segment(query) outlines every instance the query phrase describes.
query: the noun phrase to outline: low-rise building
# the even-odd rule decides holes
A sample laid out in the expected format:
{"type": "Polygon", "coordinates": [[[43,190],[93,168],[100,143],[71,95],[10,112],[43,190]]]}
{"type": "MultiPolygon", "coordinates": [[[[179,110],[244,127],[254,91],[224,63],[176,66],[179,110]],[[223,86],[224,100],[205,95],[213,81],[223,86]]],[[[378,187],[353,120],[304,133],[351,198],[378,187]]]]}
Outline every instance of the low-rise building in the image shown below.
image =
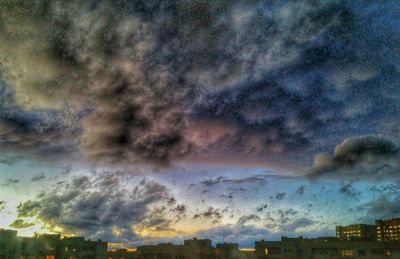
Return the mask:
{"type": "Polygon", "coordinates": [[[59,235],[52,235],[48,234],[40,235],[36,235],[33,237],[18,237],[16,231],[6,230],[0,230],[0,259],[107,259],[107,251],[108,243],[106,242],[85,240],[83,237],[65,237],[63,238],[59,235]]]}

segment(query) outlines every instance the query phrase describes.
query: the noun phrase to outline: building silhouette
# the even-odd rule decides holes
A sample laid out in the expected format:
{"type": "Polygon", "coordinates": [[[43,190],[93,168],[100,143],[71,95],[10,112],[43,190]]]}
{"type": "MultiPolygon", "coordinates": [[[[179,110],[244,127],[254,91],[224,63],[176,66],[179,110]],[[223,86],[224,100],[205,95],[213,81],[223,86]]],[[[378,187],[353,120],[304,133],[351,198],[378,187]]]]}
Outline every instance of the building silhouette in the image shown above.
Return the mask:
{"type": "Polygon", "coordinates": [[[63,238],[59,235],[52,235],[48,234],[40,235],[36,235],[33,237],[17,237],[17,231],[9,230],[0,230],[0,259],[85,259],[106,259],[107,257],[108,242],[86,240],[82,237],[65,237],[63,238]]]}
{"type": "Polygon", "coordinates": [[[0,230],[0,259],[329,259],[349,258],[360,259],[378,259],[389,258],[400,259],[400,242],[399,237],[400,219],[391,219],[389,220],[376,220],[375,226],[362,224],[336,227],[336,237],[322,237],[309,239],[302,237],[293,238],[282,237],[280,241],[255,241],[255,249],[240,250],[237,243],[220,243],[213,247],[211,239],[199,239],[195,238],[184,241],[183,245],[176,245],[169,243],[154,245],[143,245],[133,249],[119,249],[107,251],[108,242],[86,240],[82,237],[63,237],[52,234],[36,235],[32,237],[18,237],[16,230],[0,230]]]}
{"type": "Polygon", "coordinates": [[[354,240],[348,241],[330,237],[324,238],[307,239],[302,237],[292,238],[282,237],[281,241],[255,241],[255,255],[257,259],[336,259],[343,258],[366,259],[400,258],[400,241],[390,241],[382,242],[366,240],[354,240]]]}
{"type": "Polygon", "coordinates": [[[226,243],[218,244],[213,248],[211,239],[200,239],[194,238],[189,240],[184,240],[184,245],[175,245],[170,243],[155,245],[145,245],[137,247],[137,249],[133,251],[129,251],[128,249],[119,249],[108,252],[108,258],[111,259],[229,259],[254,259],[254,253],[242,252],[239,249],[239,245],[234,243],[226,243]]]}

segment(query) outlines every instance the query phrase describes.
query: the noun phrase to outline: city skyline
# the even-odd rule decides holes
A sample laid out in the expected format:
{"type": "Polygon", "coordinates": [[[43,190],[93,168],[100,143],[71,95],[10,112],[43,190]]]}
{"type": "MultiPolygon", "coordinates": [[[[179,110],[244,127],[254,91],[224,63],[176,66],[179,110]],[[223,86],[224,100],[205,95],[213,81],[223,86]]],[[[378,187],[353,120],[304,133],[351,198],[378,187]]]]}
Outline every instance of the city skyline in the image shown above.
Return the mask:
{"type": "MultiPolygon", "coordinates": [[[[253,240],[254,242],[275,241],[281,240],[286,238],[291,239],[301,238],[304,239],[325,239],[330,240],[330,238],[335,238],[341,241],[348,241],[348,242],[360,240],[365,241],[377,241],[381,242],[390,241],[400,241],[400,218],[393,218],[389,219],[376,219],[373,225],[372,224],[362,224],[355,222],[347,226],[335,225],[336,230],[334,236],[322,236],[308,237],[303,235],[295,236],[281,236],[272,240],[262,238],[259,240],[253,240]],[[394,237],[390,230],[391,230],[395,228],[396,230],[394,237]],[[387,228],[385,232],[384,228],[387,228]]],[[[239,243],[233,242],[225,242],[225,240],[198,239],[196,236],[187,236],[173,242],[161,243],[151,243],[146,245],[157,245],[170,244],[179,245],[186,244],[190,240],[201,240],[210,240],[209,246],[217,247],[222,244],[233,244],[238,245],[236,250],[254,252],[254,246],[248,247],[240,247],[239,243]]],[[[0,229],[0,236],[3,232],[7,235],[11,232],[15,232],[17,237],[22,238],[38,238],[47,236],[56,237],[61,240],[80,240],[84,241],[85,237],[63,235],[63,233],[36,233],[32,236],[22,236],[18,235],[18,230],[4,229],[0,229]]],[[[128,247],[121,243],[111,243],[106,240],[91,240],[89,239],[85,241],[92,242],[107,243],[108,251],[117,251],[124,250],[132,252],[136,252],[138,247],[128,247]]]]}
{"type": "Polygon", "coordinates": [[[237,243],[244,248],[261,239],[277,240],[282,236],[334,236],[336,225],[369,224],[376,219],[394,218],[400,216],[400,29],[400,1],[322,0],[285,1],[175,0],[89,0],[84,2],[76,0],[1,0],[0,5],[0,228],[17,230],[23,235],[30,236],[34,233],[62,233],[131,246],[179,241],[192,236],[237,243]]]}

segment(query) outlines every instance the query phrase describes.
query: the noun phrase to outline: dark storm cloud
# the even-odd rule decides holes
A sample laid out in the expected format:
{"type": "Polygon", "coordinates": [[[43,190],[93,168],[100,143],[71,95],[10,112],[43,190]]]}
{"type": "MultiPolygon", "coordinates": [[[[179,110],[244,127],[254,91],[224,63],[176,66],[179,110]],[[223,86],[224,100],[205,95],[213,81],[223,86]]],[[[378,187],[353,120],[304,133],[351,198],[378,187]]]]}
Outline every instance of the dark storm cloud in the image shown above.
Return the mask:
{"type": "Polygon", "coordinates": [[[314,164],[309,173],[310,178],[325,177],[356,179],[362,178],[379,179],[383,179],[387,178],[396,179],[399,177],[400,169],[400,149],[398,143],[392,140],[372,135],[361,137],[345,139],[341,144],[337,145],[332,156],[322,155],[317,156],[314,164]]]}
{"type": "Polygon", "coordinates": [[[75,149],[73,141],[71,142],[70,137],[74,135],[76,128],[68,127],[69,122],[69,114],[67,109],[63,111],[47,110],[34,110],[26,111],[22,109],[16,103],[14,94],[8,89],[4,82],[0,80],[0,144],[6,156],[2,158],[2,162],[12,166],[16,160],[20,160],[28,155],[47,159],[67,154],[75,149]],[[7,151],[12,152],[7,155],[7,151]]]}
{"type": "MultiPolygon", "coordinates": [[[[146,228],[167,228],[172,220],[164,218],[166,209],[172,196],[166,187],[153,181],[145,181],[138,185],[129,188],[124,186],[117,180],[111,180],[114,176],[106,174],[89,178],[85,176],[77,177],[69,181],[65,187],[56,187],[40,194],[34,199],[26,201],[18,206],[18,215],[20,219],[29,218],[39,219],[52,227],[61,227],[66,233],[82,235],[93,238],[106,238],[111,241],[117,238],[121,241],[131,241],[139,238],[136,232],[132,231],[133,225],[139,229],[146,228]]],[[[181,210],[176,214],[182,214],[181,210]]]]}
{"type": "MultiPolygon", "coordinates": [[[[140,0],[128,1],[63,1],[57,0],[17,1],[5,0],[0,3],[1,24],[0,51],[5,54],[0,60],[3,77],[16,99],[17,111],[7,111],[9,118],[0,114],[0,129],[9,147],[28,145],[53,150],[71,150],[76,144],[87,158],[104,162],[125,162],[148,161],[164,164],[183,156],[220,158],[231,157],[284,160],[307,163],[313,154],[330,147],[344,137],[372,133],[386,129],[384,122],[397,117],[399,92],[398,45],[400,38],[397,1],[366,2],[330,0],[308,1],[144,1],[140,0]],[[66,103],[74,108],[66,123],[55,119],[66,103]],[[44,121],[42,109],[52,119],[44,121]],[[75,140],[68,143],[64,138],[75,140]],[[51,109],[56,115],[48,114],[51,109]]],[[[8,108],[7,97],[0,97],[1,105],[8,108]]]]}

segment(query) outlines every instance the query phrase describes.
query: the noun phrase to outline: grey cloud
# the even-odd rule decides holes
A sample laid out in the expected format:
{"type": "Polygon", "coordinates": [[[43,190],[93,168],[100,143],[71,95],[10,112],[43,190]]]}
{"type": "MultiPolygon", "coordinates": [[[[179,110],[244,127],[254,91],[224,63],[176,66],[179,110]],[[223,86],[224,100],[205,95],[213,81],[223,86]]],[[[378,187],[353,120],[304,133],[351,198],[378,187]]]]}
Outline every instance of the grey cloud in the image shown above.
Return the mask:
{"type": "Polygon", "coordinates": [[[204,185],[210,187],[219,184],[225,184],[223,183],[230,184],[245,184],[262,183],[266,183],[268,178],[272,178],[276,176],[277,175],[273,175],[267,174],[263,175],[259,174],[261,175],[256,175],[242,178],[234,179],[223,177],[221,176],[214,179],[206,179],[200,182],[204,185]]]}
{"type": "Polygon", "coordinates": [[[266,225],[267,228],[276,231],[283,231],[291,222],[295,222],[298,218],[299,211],[292,209],[285,210],[281,209],[276,210],[278,211],[269,211],[266,215],[268,222],[266,225]]]}
{"type": "Polygon", "coordinates": [[[124,242],[141,239],[132,229],[133,224],[139,228],[150,227],[159,228],[168,226],[170,220],[164,218],[166,209],[162,206],[157,209],[156,204],[170,206],[169,201],[172,197],[167,188],[153,181],[147,181],[143,183],[129,188],[121,185],[119,181],[109,180],[113,178],[110,173],[105,173],[96,177],[89,178],[85,176],[80,176],[70,180],[65,186],[59,186],[39,194],[36,198],[24,202],[17,207],[18,215],[21,220],[25,218],[31,218],[40,220],[53,227],[57,226],[62,228],[67,233],[72,234],[83,235],[92,238],[106,238],[110,241],[118,240],[124,242]],[[120,232],[118,236],[113,234],[113,228],[117,228],[120,232]]]}
{"type": "Polygon", "coordinates": [[[365,212],[365,216],[362,219],[366,222],[370,222],[376,219],[387,219],[391,218],[396,217],[400,214],[400,209],[398,205],[400,201],[399,195],[394,197],[385,195],[381,195],[376,199],[370,202],[360,205],[356,210],[365,212]]]}
{"type": "Polygon", "coordinates": [[[7,179],[6,180],[4,184],[3,182],[3,186],[6,186],[18,184],[20,181],[19,179],[9,178],[7,179]]]}
{"type": "Polygon", "coordinates": [[[309,176],[312,178],[325,177],[356,179],[363,178],[378,179],[397,178],[399,173],[400,157],[400,150],[398,144],[392,140],[373,135],[363,136],[364,137],[350,138],[345,140],[340,144],[336,146],[333,156],[321,155],[316,157],[314,165],[309,171],[309,176]]]}
{"type": "Polygon", "coordinates": [[[368,190],[374,193],[375,196],[375,194],[388,195],[394,197],[400,196],[400,186],[399,182],[394,182],[396,183],[392,183],[379,186],[373,186],[368,190]]]}
{"type": "Polygon", "coordinates": [[[174,222],[176,223],[180,221],[184,218],[186,217],[186,212],[187,208],[186,205],[182,204],[181,205],[177,205],[176,207],[170,209],[170,211],[175,212],[176,215],[175,218],[174,222]]]}
{"type": "Polygon", "coordinates": [[[352,185],[348,183],[349,184],[345,184],[339,189],[339,193],[341,193],[345,194],[354,198],[358,198],[361,194],[361,192],[356,190],[352,185]]]}
{"type": "Polygon", "coordinates": [[[315,223],[314,221],[307,218],[299,218],[295,220],[294,221],[287,224],[282,227],[282,231],[286,231],[293,232],[300,228],[308,227],[309,226],[314,224],[315,223]]]}
{"type": "Polygon", "coordinates": [[[15,161],[13,160],[15,159],[5,158],[1,158],[0,160],[0,164],[8,165],[9,166],[13,165],[15,161]]]}
{"type": "Polygon", "coordinates": [[[305,191],[306,185],[302,185],[296,190],[295,194],[299,195],[303,195],[305,191]]]}
{"type": "Polygon", "coordinates": [[[268,204],[263,204],[259,206],[256,208],[257,213],[258,212],[261,212],[268,207],[268,204]]]}
{"type": "Polygon", "coordinates": [[[177,205],[175,209],[172,210],[179,212],[177,213],[181,214],[185,213],[186,209],[186,206],[184,205],[177,205]]]}
{"type": "Polygon", "coordinates": [[[277,193],[275,196],[276,199],[279,200],[285,199],[283,198],[287,195],[286,194],[285,192],[279,192],[281,193],[277,193]]]}
{"type": "Polygon", "coordinates": [[[233,199],[233,193],[232,192],[228,194],[223,194],[219,196],[222,198],[233,199]]]}
{"type": "Polygon", "coordinates": [[[237,224],[240,225],[245,225],[250,222],[255,222],[260,221],[260,217],[259,217],[256,215],[250,215],[246,216],[243,216],[238,219],[237,224]]]}
{"type": "Polygon", "coordinates": [[[34,176],[31,178],[31,182],[35,182],[43,180],[46,178],[44,174],[45,173],[40,173],[42,174],[34,176]]]}
{"type": "Polygon", "coordinates": [[[214,224],[219,223],[223,216],[223,213],[227,211],[226,210],[222,210],[213,208],[214,207],[209,207],[207,211],[193,215],[193,219],[205,219],[212,220],[212,221],[214,224]]]}

